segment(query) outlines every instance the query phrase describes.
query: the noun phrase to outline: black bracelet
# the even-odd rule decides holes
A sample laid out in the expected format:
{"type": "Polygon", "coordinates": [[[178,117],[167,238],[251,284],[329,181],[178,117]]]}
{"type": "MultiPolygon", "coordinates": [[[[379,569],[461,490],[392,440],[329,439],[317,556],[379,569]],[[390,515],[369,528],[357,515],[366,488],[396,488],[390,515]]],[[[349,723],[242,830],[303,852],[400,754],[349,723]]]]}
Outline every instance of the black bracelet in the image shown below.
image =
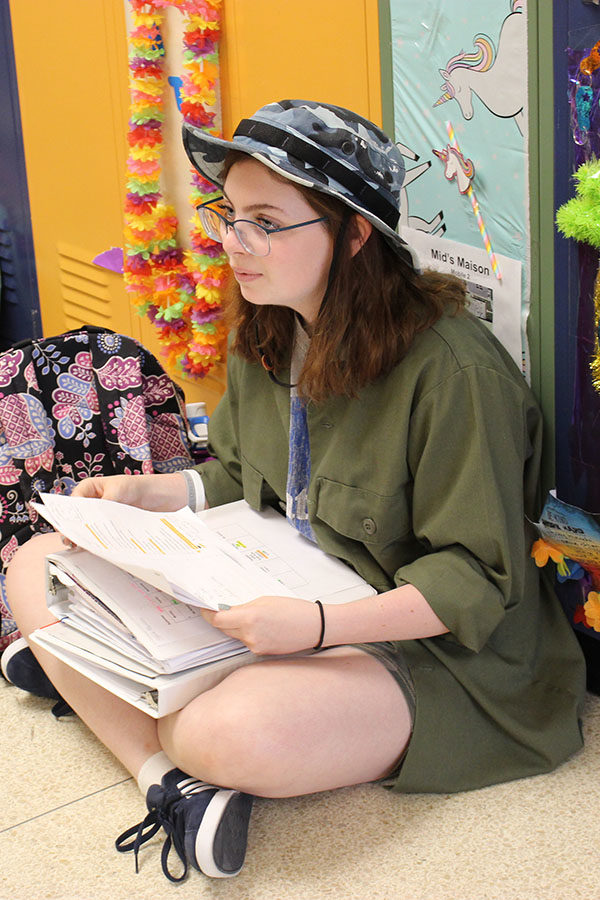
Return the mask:
{"type": "Polygon", "coordinates": [[[321,628],[319,640],[313,649],[318,650],[322,648],[324,638],[325,634],[325,616],[322,602],[319,600],[315,601],[319,609],[321,620],[321,628]]]}

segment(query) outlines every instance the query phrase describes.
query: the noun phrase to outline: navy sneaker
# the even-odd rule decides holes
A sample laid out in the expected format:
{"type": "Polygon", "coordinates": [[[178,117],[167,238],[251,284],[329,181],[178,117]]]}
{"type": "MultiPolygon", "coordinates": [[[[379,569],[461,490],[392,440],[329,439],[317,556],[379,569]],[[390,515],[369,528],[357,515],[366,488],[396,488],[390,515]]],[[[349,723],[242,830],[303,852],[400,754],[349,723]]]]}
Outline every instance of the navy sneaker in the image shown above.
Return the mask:
{"type": "Polygon", "coordinates": [[[52,683],[47,676],[23,637],[20,637],[11,643],[2,654],[0,661],[0,668],[7,681],[22,689],[39,697],[56,700],[62,699],[52,683]]]}
{"type": "Polygon", "coordinates": [[[56,689],[37,660],[24,638],[20,637],[14,641],[5,649],[0,658],[0,669],[6,680],[21,689],[40,697],[57,701],[52,710],[53,714],[58,717],[72,713],[72,710],[56,689]]]}
{"type": "Polygon", "coordinates": [[[165,773],[160,784],[149,787],[146,800],[149,812],[143,821],[124,832],[116,839],[115,846],[119,852],[135,851],[136,873],[138,869],[138,853],[141,845],[152,838],[162,826],[167,836],[162,850],[161,861],[163,872],[170,881],[179,882],[185,879],[190,865],[209,876],[219,878],[231,877],[240,873],[245,858],[248,828],[253,802],[251,796],[235,790],[220,788],[192,778],[176,768],[165,773]],[[172,847],[183,865],[183,873],[177,877],[169,870],[168,857],[172,847]]]}

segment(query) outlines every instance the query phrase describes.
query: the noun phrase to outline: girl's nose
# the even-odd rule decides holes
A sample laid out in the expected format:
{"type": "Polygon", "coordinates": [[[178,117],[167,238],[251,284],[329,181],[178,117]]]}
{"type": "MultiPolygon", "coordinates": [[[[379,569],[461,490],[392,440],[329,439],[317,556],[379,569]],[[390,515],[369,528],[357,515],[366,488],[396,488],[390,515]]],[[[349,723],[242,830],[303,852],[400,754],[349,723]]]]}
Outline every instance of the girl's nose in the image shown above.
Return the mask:
{"type": "Polygon", "coordinates": [[[222,239],[222,245],[225,252],[229,257],[234,253],[246,252],[237,235],[233,226],[227,225],[225,228],[225,233],[222,239]]]}

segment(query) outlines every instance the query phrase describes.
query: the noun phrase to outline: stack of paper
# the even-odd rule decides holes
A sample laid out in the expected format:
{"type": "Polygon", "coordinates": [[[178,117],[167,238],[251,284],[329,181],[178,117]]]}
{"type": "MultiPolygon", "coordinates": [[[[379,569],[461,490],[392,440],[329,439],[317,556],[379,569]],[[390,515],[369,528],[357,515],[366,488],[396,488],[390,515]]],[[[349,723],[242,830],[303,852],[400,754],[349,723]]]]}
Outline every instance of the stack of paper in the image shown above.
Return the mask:
{"type": "Polygon", "coordinates": [[[317,549],[271,508],[256,513],[243,500],[194,515],[188,508],[174,513],[153,513],[108,501],[46,494],[35,508],[79,548],[55,554],[47,560],[48,606],[59,621],[34,632],[31,639],[96,682],[153,715],[161,716],[181,707],[199,693],[209,688],[239,666],[257,660],[245,646],[205,622],[198,607],[217,609],[222,603],[232,607],[262,595],[293,596],[330,603],[347,602],[374,593],[374,589],[345,564],[317,549]]]}
{"type": "Polygon", "coordinates": [[[182,602],[88,551],[78,550],[48,557],[48,581],[57,594],[67,598],[48,602],[51,609],[75,631],[103,645],[103,653],[109,658],[108,654],[130,661],[131,667],[154,673],[175,672],[247,649],[238,641],[230,638],[204,620],[199,608],[182,602]],[[68,591],[57,590],[57,582],[68,591]]]}

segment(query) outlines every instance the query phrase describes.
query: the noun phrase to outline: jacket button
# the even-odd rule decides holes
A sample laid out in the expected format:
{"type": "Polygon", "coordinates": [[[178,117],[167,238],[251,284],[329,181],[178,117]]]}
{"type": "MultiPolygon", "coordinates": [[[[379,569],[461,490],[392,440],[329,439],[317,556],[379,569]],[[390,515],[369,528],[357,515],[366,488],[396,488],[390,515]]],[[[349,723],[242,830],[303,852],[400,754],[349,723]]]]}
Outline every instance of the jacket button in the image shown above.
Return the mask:
{"type": "Polygon", "coordinates": [[[377,526],[375,521],[371,517],[367,517],[362,520],[362,526],[365,532],[369,535],[373,535],[377,530],[377,526]]]}

